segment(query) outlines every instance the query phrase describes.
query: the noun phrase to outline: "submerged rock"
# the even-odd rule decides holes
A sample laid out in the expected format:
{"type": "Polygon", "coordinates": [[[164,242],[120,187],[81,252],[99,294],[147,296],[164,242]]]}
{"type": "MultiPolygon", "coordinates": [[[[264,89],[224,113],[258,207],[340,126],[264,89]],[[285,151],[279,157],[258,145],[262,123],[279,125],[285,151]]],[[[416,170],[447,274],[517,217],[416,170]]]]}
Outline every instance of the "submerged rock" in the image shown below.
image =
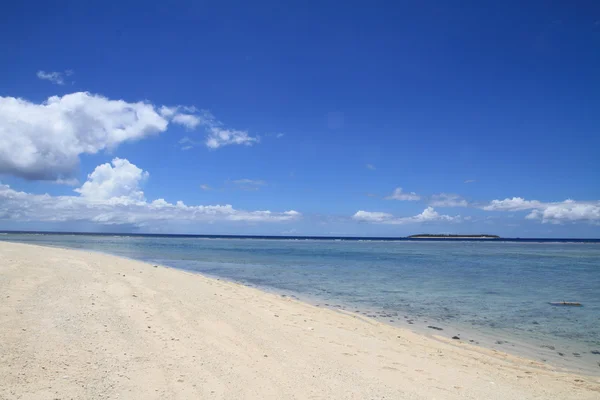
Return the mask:
{"type": "Polygon", "coordinates": [[[439,327],[438,327],[430,325],[426,327],[428,327],[428,328],[441,331],[444,329],[439,327]]]}

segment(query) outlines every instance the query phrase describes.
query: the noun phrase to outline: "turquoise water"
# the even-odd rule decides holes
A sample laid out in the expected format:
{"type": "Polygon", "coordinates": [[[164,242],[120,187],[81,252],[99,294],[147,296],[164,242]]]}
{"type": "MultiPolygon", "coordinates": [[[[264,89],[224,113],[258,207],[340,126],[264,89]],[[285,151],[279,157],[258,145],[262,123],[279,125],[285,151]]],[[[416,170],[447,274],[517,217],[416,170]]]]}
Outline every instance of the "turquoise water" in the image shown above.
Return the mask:
{"type": "Polygon", "coordinates": [[[387,323],[448,337],[459,335],[463,340],[549,362],[554,365],[599,374],[600,368],[600,243],[561,243],[462,241],[363,241],[226,239],[73,235],[3,234],[0,240],[6,240],[105,252],[220,277],[308,301],[323,307],[339,308],[368,315],[387,323]],[[580,301],[584,307],[551,307],[549,301],[580,301]],[[433,330],[427,326],[435,326],[443,330],[433,330]]]}

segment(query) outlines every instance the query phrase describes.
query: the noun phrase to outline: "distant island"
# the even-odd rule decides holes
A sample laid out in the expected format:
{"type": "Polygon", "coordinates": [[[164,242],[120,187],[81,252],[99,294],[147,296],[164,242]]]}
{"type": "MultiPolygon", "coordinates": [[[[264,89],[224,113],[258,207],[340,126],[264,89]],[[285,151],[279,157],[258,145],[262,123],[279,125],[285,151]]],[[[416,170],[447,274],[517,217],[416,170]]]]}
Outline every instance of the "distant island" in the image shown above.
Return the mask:
{"type": "Polygon", "coordinates": [[[478,234],[479,235],[457,234],[419,234],[415,235],[411,235],[407,238],[416,239],[414,238],[421,239],[479,239],[499,239],[500,237],[496,235],[478,234]]]}

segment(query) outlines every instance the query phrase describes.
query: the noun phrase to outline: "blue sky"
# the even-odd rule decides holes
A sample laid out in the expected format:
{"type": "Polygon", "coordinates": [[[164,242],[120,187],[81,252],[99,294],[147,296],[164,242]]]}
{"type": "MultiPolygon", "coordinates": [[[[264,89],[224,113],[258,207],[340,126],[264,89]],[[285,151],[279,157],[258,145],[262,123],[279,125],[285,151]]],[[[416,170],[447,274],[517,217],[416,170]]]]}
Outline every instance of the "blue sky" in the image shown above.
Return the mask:
{"type": "Polygon", "coordinates": [[[426,2],[357,2],[247,2],[105,3],[76,2],[55,4],[22,2],[6,5],[0,18],[0,74],[0,229],[25,229],[254,234],[344,235],[403,235],[415,233],[487,233],[527,237],[600,237],[600,5],[595,2],[460,2],[426,2]]]}

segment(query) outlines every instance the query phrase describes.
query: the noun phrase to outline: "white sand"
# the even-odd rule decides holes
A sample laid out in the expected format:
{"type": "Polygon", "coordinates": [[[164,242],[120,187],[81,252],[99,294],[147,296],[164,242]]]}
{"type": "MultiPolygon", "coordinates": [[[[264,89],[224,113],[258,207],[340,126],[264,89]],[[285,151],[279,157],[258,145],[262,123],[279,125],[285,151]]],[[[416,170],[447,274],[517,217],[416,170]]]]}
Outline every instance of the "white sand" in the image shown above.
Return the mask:
{"type": "Polygon", "coordinates": [[[600,379],[555,372],[549,366],[465,344],[428,337],[360,317],[313,306],[239,285],[180,271],[106,255],[20,244],[0,243],[0,399],[303,399],[600,399],[600,379]]]}

